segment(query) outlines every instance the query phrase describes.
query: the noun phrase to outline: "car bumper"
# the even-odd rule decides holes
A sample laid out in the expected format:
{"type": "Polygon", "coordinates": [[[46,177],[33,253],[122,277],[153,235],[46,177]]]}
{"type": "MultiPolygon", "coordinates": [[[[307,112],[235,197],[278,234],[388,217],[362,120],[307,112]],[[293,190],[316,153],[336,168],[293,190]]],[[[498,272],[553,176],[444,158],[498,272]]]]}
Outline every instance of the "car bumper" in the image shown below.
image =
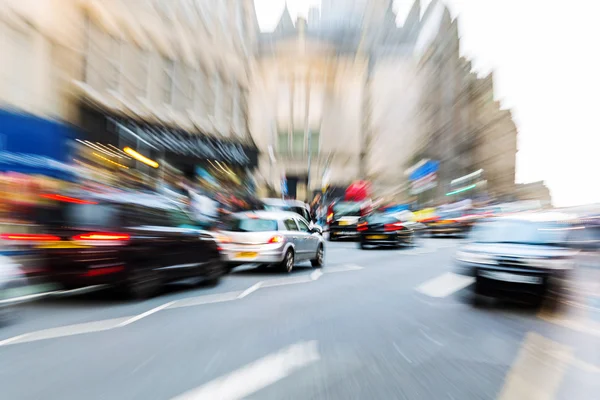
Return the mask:
{"type": "Polygon", "coordinates": [[[329,235],[338,238],[358,238],[360,234],[356,229],[356,227],[336,227],[338,226],[331,227],[330,225],[329,231],[329,235]]]}
{"type": "Polygon", "coordinates": [[[459,263],[456,269],[459,273],[474,277],[476,282],[471,288],[477,293],[493,297],[511,297],[515,295],[543,295],[551,282],[556,282],[555,278],[564,278],[564,274],[568,271],[554,271],[538,269],[533,269],[515,268],[499,266],[484,266],[479,264],[465,263],[459,263]]]}
{"type": "Polygon", "coordinates": [[[373,245],[394,245],[400,243],[406,242],[406,243],[410,242],[410,234],[384,233],[366,233],[360,235],[360,242],[364,244],[373,245]]]}
{"type": "Polygon", "coordinates": [[[287,248],[282,244],[278,245],[268,245],[252,247],[231,245],[229,246],[223,246],[221,250],[221,256],[223,261],[229,264],[252,263],[278,263],[283,261],[287,248]]]}

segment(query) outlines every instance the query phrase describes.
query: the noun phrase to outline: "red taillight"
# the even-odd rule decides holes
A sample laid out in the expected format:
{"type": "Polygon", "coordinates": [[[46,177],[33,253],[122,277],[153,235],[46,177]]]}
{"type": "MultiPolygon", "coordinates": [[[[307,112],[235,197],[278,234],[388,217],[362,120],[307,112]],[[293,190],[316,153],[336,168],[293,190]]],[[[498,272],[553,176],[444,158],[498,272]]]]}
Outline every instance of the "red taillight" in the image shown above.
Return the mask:
{"type": "Polygon", "coordinates": [[[124,266],[117,266],[113,267],[108,267],[91,269],[89,270],[84,274],[83,275],[87,277],[91,277],[103,275],[120,272],[124,270],[124,266]]]}
{"type": "Polygon", "coordinates": [[[387,224],[384,225],[384,230],[387,231],[395,231],[400,230],[404,228],[402,224],[398,222],[397,223],[393,223],[387,224]]]}
{"type": "Polygon", "coordinates": [[[280,243],[283,242],[283,236],[277,235],[272,237],[271,237],[268,242],[270,244],[276,243],[280,243]]]}
{"type": "Polygon", "coordinates": [[[333,219],[334,214],[333,213],[329,213],[327,216],[327,223],[330,223],[333,219]]]}
{"type": "Polygon", "coordinates": [[[363,232],[361,231],[366,231],[368,228],[368,224],[366,222],[362,222],[357,225],[357,230],[363,232]]]}
{"type": "Polygon", "coordinates": [[[71,197],[61,195],[57,194],[42,194],[41,197],[53,200],[77,204],[98,204],[97,202],[79,199],[71,197]]]}
{"type": "Polygon", "coordinates": [[[17,234],[19,233],[12,234],[8,233],[0,235],[1,240],[29,241],[59,241],[60,237],[52,235],[42,234],[17,234]]]}
{"type": "Polygon", "coordinates": [[[83,234],[77,235],[73,237],[73,240],[78,241],[125,241],[130,239],[130,234],[120,233],[94,232],[90,232],[83,234]]]}

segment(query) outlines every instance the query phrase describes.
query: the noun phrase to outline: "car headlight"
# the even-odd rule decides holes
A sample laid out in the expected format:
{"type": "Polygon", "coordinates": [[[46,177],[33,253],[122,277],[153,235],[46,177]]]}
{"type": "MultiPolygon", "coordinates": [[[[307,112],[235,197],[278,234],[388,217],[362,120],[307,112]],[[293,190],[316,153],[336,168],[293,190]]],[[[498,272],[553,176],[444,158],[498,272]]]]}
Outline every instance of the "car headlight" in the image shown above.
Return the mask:
{"type": "Polygon", "coordinates": [[[489,265],[498,263],[490,256],[484,254],[468,252],[461,251],[457,251],[456,255],[456,259],[459,261],[468,263],[487,264],[489,265]]]}
{"type": "Polygon", "coordinates": [[[547,269],[560,270],[572,269],[574,265],[573,260],[568,258],[540,258],[538,259],[533,259],[528,261],[528,264],[532,267],[547,269]]]}

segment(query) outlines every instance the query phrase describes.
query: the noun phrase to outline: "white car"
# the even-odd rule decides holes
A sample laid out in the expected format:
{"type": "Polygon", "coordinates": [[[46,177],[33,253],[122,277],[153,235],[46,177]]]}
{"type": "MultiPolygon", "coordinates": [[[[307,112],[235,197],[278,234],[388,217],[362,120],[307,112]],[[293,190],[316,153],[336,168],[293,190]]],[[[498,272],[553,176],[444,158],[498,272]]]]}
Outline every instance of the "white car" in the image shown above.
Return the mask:
{"type": "Polygon", "coordinates": [[[318,230],[310,227],[309,222],[296,213],[283,211],[254,211],[233,214],[223,222],[222,228],[217,238],[223,259],[232,267],[245,263],[278,264],[287,272],[291,272],[296,262],[310,260],[313,267],[321,267],[324,262],[324,239],[318,230]]]}

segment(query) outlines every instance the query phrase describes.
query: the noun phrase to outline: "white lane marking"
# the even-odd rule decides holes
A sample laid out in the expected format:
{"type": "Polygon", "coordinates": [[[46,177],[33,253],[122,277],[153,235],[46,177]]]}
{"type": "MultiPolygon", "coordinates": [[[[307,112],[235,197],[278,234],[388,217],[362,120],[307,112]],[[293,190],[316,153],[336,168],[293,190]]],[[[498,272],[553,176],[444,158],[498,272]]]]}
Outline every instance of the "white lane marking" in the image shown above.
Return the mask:
{"type": "Polygon", "coordinates": [[[392,342],[394,347],[399,354],[409,363],[412,364],[412,362],[400,349],[398,345],[394,342],[392,342]]]}
{"type": "Polygon", "coordinates": [[[323,272],[319,269],[318,269],[314,271],[310,274],[310,279],[313,281],[315,281],[320,278],[323,274],[323,272]]]}
{"type": "Polygon", "coordinates": [[[249,364],[227,375],[221,377],[173,398],[173,400],[193,400],[214,399],[225,400],[242,399],[290,375],[297,370],[319,360],[320,356],[317,346],[317,341],[311,341],[298,343],[249,364]]]}
{"type": "Polygon", "coordinates": [[[0,346],[8,345],[21,340],[31,334],[27,333],[24,333],[26,334],[23,334],[16,336],[0,341],[0,346]]]}
{"type": "Polygon", "coordinates": [[[0,304],[5,304],[18,303],[25,302],[31,300],[40,299],[46,297],[70,296],[70,295],[86,293],[91,292],[102,289],[108,285],[94,285],[70,290],[55,290],[37,293],[16,297],[0,300],[0,304]]]}
{"type": "Polygon", "coordinates": [[[324,269],[324,273],[333,273],[351,271],[355,271],[364,269],[365,268],[358,265],[351,264],[346,265],[338,266],[327,267],[324,269]]]}
{"type": "Polygon", "coordinates": [[[93,292],[108,287],[108,285],[104,284],[100,284],[102,285],[95,285],[79,288],[68,290],[60,290],[47,293],[51,296],[68,296],[76,294],[80,294],[93,292]]]}
{"type": "Polygon", "coordinates": [[[47,329],[33,332],[7,339],[1,342],[0,343],[2,345],[7,345],[30,342],[48,339],[70,336],[88,333],[104,331],[116,328],[121,323],[131,318],[132,317],[125,317],[121,318],[117,318],[77,324],[54,328],[47,329]]]}
{"type": "Polygon", "coordinates": [[[416,290],[421,293],[431,297],[441,298],[449,295],[470,285],[475,282],[475,278],[448,272],[437,277],[425,282],[417,287],[416,290]]]}
{"type": "Polygon", "coordinates": [[[253,285],[245,290],[236,298],[241,299],[247,296],[260,288],[262,284],[262,281],[253,285]]]}
{"type": "Polygon", "coordinates": [[[308,283],[313,281],[309,275],[300,275],[302,276],[297,276],[286,278],[274,279],[268,280],[263,282],[261,287],[263,288],[281,286],[289,285],[294,284],[308,283]]]}
{"type": "Polygon", "coordinates": [[[178,301],[172,301],[167,303],[166,303],[140,314],[126,320],[116,326],[118,328],[126,326],[132,323],[142,319],[161,310],[169,307],[177,302],[178,301]]]}
{"type": "Polygon", "coordinates": [[[526,337],[516,359],[506,376],[505,382],[498,398],[499,400],[518,399],[553,399],[559,388],[568,366],[568,360],[572,359],[572,351],[569,347],[550,340],[536,333],[530,332],[526,337]]]}
{"type": "Polygon", "coordinates": [[[186,307],[202,305],[207,304],[224,302],[236,300],[241,293],[240,291],[234,291],[232,292],[227,292],[201,296],[194,297],[182,299],[173,304],[168,307],[169,309],[186,307]]]}

